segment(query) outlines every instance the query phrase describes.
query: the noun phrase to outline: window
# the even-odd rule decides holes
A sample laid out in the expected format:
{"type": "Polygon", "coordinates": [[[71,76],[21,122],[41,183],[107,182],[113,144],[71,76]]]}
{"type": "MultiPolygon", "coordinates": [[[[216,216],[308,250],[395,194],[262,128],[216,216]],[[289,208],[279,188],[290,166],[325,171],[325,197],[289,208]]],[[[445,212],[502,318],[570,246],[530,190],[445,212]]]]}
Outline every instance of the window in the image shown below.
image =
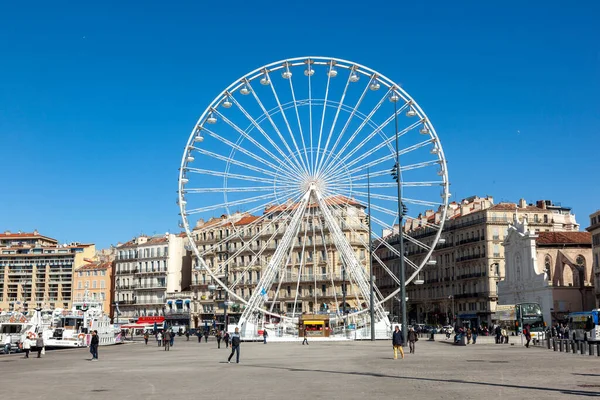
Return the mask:
{"type": "Polygon", "coordinates": [[[105,288],[105,281],[100,281],[100,288],[103,289],[105,288]]]}
{"type": "Polygon", "coordinates": [[[92,287],[93,289],[97,288],[97,282],[95,279],[92,283],[92,287]]]}
{"type": "Polygon", "coordinates": [[[82,283],[80,280],[78,283],[78,289],[82,289],[82,283]]]}

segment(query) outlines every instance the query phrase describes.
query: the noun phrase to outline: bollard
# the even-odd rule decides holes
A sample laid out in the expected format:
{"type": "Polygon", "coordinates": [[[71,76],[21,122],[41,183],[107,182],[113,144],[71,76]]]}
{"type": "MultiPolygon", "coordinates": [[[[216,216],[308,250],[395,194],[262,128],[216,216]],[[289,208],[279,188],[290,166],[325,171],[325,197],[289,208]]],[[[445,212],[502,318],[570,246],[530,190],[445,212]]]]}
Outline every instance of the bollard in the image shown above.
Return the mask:
{"type": "Polygon", "coordinates": [[[563,352],[563,341],[561,338],[558,342],[559,344],[559,348],[560,352],[563,352]]]}
{"type": "Polygon", "coordinates": [[[551,338],[547,338],[546,340],[547,342],[547,349],[550,349],[551,348],[550,339],[551,338]]]}
{"type": "Polygon", "coordinates": [[[582,355],[586,354],[585,353],[586,342],[582,341],[581,343],[580,341],[580,354],[582,355]]]}
{"type": "Polygon", "coordinates": [[[599,358],[600,357],[600,342],[596,344],[596,354],[599,358]]]}
{"type": "Polygon", "coordinates": [[[573,354],[577,354],[578,347],[578,343],[576,341],[572,341],[572,350],[573,354]]]}
{"type": "Polygon", "coordinates": [[[565,353],[569,353],[571,349],[571,343],[567,340],[565,340],[565,353]]]}
{"type": "Polygon", "coordinates": [[[553,352],[554,350],[556,353],[557,349],[557,344],[555,339],[552,339],[553,352]]]}
{"type": "Polygon", "coordinates": [[[593,356],[595,354],[593,354],[594,352],[592,343],[588,343],[588,354],[589,356],[593,356]]]}

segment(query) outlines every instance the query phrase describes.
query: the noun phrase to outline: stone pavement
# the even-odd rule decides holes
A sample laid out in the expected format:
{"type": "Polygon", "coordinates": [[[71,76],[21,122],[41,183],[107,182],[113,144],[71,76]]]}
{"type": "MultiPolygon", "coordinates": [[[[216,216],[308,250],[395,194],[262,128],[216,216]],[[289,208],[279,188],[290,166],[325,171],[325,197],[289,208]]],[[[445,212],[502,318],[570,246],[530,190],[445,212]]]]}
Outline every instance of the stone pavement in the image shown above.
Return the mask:
{"type": "Polygon", "coordinates": [[[90,362],[87,349],[48,351],[43,359],[22,359],[20,355],[0,356],[0,400],[50,399],[54,400],[111,399],[278,399],[369,399],[397,398],[428,399],[561,399],[581,397],[600,397],[600,358],[554,352],[545,349],[485,344],[460,347],[447,344],[443,341],[429,342],[421,339],[417,344],[417,355],[407,354],[405,360],[393,360],[391,342],[315,342],[308,346],[298,343],[242,343],[240,365],[225,363],[229,352],[225,348],[217,349],[216,342],[201,343],[178,338],[170,352],[165,352],[152,341],[147,347],[142,342],[100,348],[100,362],[90,362]]]}

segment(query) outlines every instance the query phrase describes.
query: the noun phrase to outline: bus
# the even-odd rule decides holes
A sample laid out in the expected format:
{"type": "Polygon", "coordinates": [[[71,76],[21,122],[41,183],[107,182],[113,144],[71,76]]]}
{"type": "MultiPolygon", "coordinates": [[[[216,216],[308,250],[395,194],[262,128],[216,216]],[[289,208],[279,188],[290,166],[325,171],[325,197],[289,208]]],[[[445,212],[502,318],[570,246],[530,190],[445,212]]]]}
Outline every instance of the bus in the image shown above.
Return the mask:
{"type": "Polygon", "coordinates": [[[567,318],[568,318],[569,329],[573,340],[577,341],[600,342],[600,309],[595,309],[591,311],[570,313],[567,318]]]}
{"type": "Polygon", "coordinates": [[[525,326],[529,325],[530,327],[531,338],[534,340],[541,340],[545,338],[546,324],[544,321],[542,311],[540,305],[537,303],[521,303],[513,305],[496,305],[496,319],[509,330],[516,332],[516,334],[520,334],[525,326]]]}

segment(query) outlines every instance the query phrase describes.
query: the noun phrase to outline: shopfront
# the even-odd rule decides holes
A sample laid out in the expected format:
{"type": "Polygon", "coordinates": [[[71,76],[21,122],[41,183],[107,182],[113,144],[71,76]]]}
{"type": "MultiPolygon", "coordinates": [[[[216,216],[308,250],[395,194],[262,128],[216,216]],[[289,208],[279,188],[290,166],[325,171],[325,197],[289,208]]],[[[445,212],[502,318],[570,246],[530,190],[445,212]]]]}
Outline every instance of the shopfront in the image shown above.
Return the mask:
{"type": "Polygon", "coordinates": [[[324,315],[319,315],[305,314],[300,317],[299,322],[299,335],[303,336],[306,331],[306,336],[313,337],[329,337],[331,332],[330,327],[330,321],[328,316],[324,315]]]}

